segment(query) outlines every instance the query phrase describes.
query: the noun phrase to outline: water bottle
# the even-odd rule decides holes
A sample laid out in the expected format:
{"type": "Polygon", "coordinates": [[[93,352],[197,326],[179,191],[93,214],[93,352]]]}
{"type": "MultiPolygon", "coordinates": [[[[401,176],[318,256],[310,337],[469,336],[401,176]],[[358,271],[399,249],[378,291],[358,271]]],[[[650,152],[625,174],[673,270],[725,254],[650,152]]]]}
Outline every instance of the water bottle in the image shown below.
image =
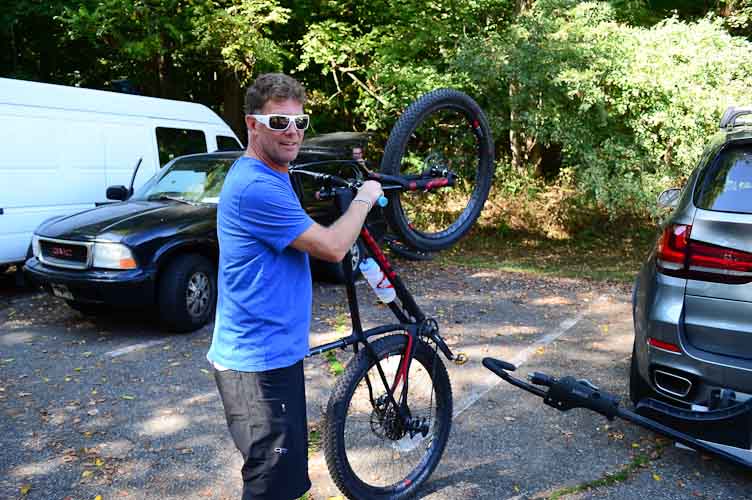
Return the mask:
{"type": "Polygon", "coordinates": [[[359,268],[371,287],[378,297],[381,302],[386,303],[392,302],[396,297],[396,293],[393,287],[376,262],[373,258],[367,258],[360,263],[359,268]]]}

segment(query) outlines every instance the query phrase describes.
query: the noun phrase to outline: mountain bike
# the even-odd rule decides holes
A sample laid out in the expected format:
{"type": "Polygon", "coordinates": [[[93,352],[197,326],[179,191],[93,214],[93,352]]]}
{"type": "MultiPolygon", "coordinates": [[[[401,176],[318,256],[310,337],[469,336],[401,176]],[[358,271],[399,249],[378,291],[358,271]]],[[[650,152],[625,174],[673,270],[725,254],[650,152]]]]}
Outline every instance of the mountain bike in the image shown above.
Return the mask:
{"type": "MultiPolygon", "coordinates": [[[[366,223],[360,233],[359,242],[395,288],[396,299],[387,304],[397,322],[363,330],[351,265],[343,266],[352,328],[351,334],[338,340],[312,348],[309,357],[352,346],[354,354],[334,387],[325,411],[322,440],[328,468],[336,486],[350,499],[402,499],[414,496],[438,465],[450,434],[452,414],[452,392],[448,373],[439,353],[456,364],[463,364],[468,358],[460,353],[454,354],[440,334],[438,322],[423,312],[381,249],[366,223]]],[[[353,175],[347,178],[316,172],[317,162],[299,164],[290,170],[291,174],[312,177],[321,186],[317,194],[318,199],[334,199],[343,213],[361,182],[370,179],[379,180],[386,195],[385,209],[390,222],[405,240],[423,248],[435,250],[453,244],[468,231],[479,215],[490,188],[493,145],[487,120],[475,102],[464,94],[448,88],[428,93],[408,107],[392,130],[386,145],[380,172],[369,171],[364,161],[342,159],[341,166],[353,175]],[[414,209],[420,197],[433,194],[450,210],[447,217],[433,216],[421,219],[414,209]]]]}

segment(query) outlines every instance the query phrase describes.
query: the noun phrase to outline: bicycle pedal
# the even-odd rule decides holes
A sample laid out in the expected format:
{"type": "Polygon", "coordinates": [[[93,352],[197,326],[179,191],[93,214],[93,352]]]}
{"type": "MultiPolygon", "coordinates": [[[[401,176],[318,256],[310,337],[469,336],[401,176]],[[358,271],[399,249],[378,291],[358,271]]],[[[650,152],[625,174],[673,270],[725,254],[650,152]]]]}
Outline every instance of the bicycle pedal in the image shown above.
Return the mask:
{"type": "Polygon", "coordinates": [[[457,365],[460,366],[465,364],[469,359],[469,358],[465,353],[461,352],[458,352],[454,357],[452,361],[457,365]]]}

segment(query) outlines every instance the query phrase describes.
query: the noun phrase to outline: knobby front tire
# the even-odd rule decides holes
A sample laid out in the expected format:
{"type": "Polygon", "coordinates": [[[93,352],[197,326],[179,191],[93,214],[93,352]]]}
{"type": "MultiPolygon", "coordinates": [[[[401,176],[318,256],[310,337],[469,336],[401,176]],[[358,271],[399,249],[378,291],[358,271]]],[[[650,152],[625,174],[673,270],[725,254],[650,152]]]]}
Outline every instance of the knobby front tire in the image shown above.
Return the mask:
{"type": "MultiPolygon", "coordinates": [[[[408,377],[408,406],[411,417],[425,417],[429,430],[425,438],[420,432],[412,438],[395,429],[394,413],[377,409],[372,405],[366,378],[367,373],[375,400],[387,393],[374,362],[364,348],[348,364],[343,375],[338,379],[328,403],[325,418],[323,442],[328,469],[335,484],[349,499],[402,499],[412,497],[435,469],[444,451],[451,428],[452,408],[451,386],[446,369],[437,352],[422,341],[418,342],[408,377]]],[[[382,337],[371,344],[391,385],[407,345],[408,336],[400,334],[382,337]]]]}
{"type": "Polygon", "coordinates": [[[381,172],[391,175],[418,175],[430,168],[447,169],[458,175],[457,185],[424,192],[392,192],[387,194],[389,199],[385,212],[391,227],[405,243],[421,251],[430,252],[441,250],[451,246],[467,233],[479,216],[490,191],[494,169],[494,148],[492,135],[488,121],[478,104],[468,95],[452,89],[439,89],[424,95],[410,105],[400,117],[392,129],[386,144],[381,166],[381,172]]]}

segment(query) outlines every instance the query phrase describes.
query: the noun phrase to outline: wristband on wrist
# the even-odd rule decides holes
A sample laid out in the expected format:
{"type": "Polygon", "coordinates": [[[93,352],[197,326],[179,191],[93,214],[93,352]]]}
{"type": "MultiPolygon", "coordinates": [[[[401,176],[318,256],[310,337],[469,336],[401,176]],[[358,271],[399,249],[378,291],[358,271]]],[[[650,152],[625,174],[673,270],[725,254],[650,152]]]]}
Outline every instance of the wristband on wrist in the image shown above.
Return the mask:
{"type": "Polygon", "coordinates": [[[372,203],[370,201],[363,199],[355,198],[351,201],[354,202],[366,203],[368,211],[370,212],[370,211],[372,207],[372,203]]]}

